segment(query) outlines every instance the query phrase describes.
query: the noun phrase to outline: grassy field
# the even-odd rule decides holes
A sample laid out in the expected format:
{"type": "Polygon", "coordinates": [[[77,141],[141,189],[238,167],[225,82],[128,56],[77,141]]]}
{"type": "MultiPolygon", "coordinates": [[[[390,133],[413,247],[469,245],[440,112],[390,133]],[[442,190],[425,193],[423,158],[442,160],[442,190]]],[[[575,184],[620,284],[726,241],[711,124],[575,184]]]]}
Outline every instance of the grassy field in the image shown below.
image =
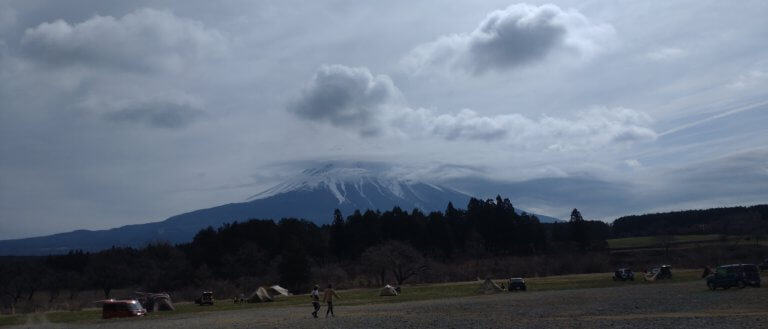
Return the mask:
{"type": "MultiPolygon", "coordinates": [[[[724,241],[722,235],[711,234],[707,235],[674,235],[671,242],[673,247],[678,247],[682,245],[698,243],[701,244],[709,244],[734,243],[747,244],[754,243],[754,241],[746,240],[744,236],[726,236],[724,241]]],[[[633,249],[655,247],[663,246],[662,238],[659,236],[647,236],[645,237],[636,237],[612,239],[607,240],[610,249],[633,249]]],[[[768,245],[768,239],[765,237],[761,237],[760,242],[761,245],[768,245]]]]}
{"type": "Polygon", "coordinates": [[[26,318],[28,318],[24,315],[0,315],[0,326],[3,326],[18,325],[26,323],[26,318]]]}
{"type": "MultiPolygon", "coordinates": [[[[481,283],[477,281],[435,284],[404,285],[402,295],[390,297],[378,297],[378,289],[356,289],[339,291],[341,298],[338,305],[354,305],[384,303],[395,303],[413,301],[464,297],[476,295],[481,283]]],[[[665,284],[671,282],[691,281],[699,279],[700,270],[674,270],[674,280],[667,280],[650,283],[642,281],[642,273],[637,273],[637,281],[615,282],[611,280],[611,273],[584,274],[530,278],[526,280],[529,291],[542,291],[607,287],[627,285],[650,284],[665,284]]],[[[211,306],[198,306],[192,303],[175,303],[177,310],[173,312],[157,312],[146,317],[150,322],[152,318],[171,316],[178,316],[203,312],[218,312],[242,309],[251,309],[267,307],[298,306],[309,306],[310,300],[306,294],[297,296],[279,297],[270,303],[242,304],[235,304],[228,300],[222,300],[211,306]]],[[[50,312],[43,314],[48,321],[55,323],[97,323],[105,320],[100,319],[101,311],[97,309],[87,309],[82,311],[64,312],[50,312]]],[[[24,315],[7,316],[0,316],[0,326],[26,323],[28,316],[24,315]]],[[[497,280],[498,284],[504,280],[497,280]]]]}

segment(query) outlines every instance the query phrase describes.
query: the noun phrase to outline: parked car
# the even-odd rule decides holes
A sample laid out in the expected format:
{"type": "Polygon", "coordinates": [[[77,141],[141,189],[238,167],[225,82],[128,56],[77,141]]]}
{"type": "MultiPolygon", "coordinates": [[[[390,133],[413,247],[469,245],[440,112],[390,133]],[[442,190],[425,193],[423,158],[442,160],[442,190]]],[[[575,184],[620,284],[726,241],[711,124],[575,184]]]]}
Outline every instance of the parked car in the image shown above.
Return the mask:
{"type": "Polygon", "coordinates": [[[613,279],[615,281],[624,281],[628,280],[633,281],[634,279],[634,274],[631,269],[627,268],[619,268],[614,272],[613,279]]]}
{"type": "Polygon", "coordinates": [[[146,315],[146,311],[137,300],[114,300],[113,299],[109,300],[103,301],[102,312],[102,318],[104,319],[124,317],[129,317],[142,316],[146,315]]]}
{"type": "Polygon", "coordinates": [[[203,305],[214,305],[214,300],[213,293],[210,291],[203,291],[200,297],[195,298],[195,303],[202,306],[203,305]]]}
{"type": "Polygon", "coordinates": [[[659,274],[657,275],[657,279],[672,279],[671,265],[661,265],[659,269],[659,274]]]}
{"type": "Polygon", "coordinates": [[[733,287],[744,288],[747,284],[756,287],[760,287],[761,283],[760,274],[757,266],[753,264],[732,264],[717,267],[714,274],[707,278],[707,286],[712,290],[719,288],[727,289],[733,287]]]}
{"type": "Polygon", "coordinates": [[[761,280],[760,271],[758,266],[753,264],[742,264],[742,268],[744,275],[744,279],[747,284],[754,287],[761,287],[761,280]]]}
{"type": "Polygon", "coordinates": [[[526,291],[527,287],[524,279],[522,278],[510,278],[508,282],[508,291],[513,291],[517,290],[526,291]]]}

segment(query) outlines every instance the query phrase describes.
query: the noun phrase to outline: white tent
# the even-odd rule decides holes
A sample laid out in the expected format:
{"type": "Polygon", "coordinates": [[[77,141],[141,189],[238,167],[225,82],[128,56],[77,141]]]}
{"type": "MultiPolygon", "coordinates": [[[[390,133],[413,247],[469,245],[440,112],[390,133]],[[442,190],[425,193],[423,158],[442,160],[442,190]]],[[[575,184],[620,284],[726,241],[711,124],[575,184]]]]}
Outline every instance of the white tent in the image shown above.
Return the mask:
{"type": "Polygon", "coordinates": [[[267,291],[264,287],[259,287],[258,289],[251,294],[247,300],[249,303],[260,302],[269,302],[274,301],[272,297],[267,291]]]}
{"type": "Polygon", "coordinates": [[[655,268],[645,274],[644,277],[646,281],[655,281],[659,273],[660,272],[658,268],[655,268]]]}
{"type": "Polygon", "coordinates": [[[396,296],[399,294],[398,293],[395,288],[390,285],[386,285],[380,290],[379,295],[380,296],[396,296]]]}
{"type": "Polygon", "coordinates": [[[290,296],[291,294],[288,290],[278,285],[272,285],[268,290],[271,296],[290,296]]]}
{"type": "Polygon", "coordinates": [[[489,278],[487,278],[481,285],[478,289],[477,291],[478,293],[489,294],[501,292],[503,292],[503,289],[489,278]]]}
{"type": "Polygon", "coordinates": [[[142,305],[148,312],[161,311],[175,311],[175,308],[172,302],[169,294],[165,293],[156,293],[134,292],[135,294],[139,296],[138,299],[142,305]]]}

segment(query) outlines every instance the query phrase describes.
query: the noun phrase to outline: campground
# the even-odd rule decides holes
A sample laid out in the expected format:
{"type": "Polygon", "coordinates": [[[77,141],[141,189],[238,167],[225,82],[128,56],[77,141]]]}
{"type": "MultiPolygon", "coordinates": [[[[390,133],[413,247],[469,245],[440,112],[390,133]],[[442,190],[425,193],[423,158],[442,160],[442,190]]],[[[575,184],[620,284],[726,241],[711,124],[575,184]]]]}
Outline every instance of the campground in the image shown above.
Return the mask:
{"type": "Polygon", "coordinates": [[[673,249],[699,248],[703,246],[720,246],[753,245],[757,244],[763,246],[768,245],[768,237],[759,235],[755,241],[756,236],[729,235],[727,236],[716,234],[693,234],[689,235],[648,236],[608,239],[606,241],[610,250],[615,251],[626,251],[656,249],[664,249],[666,243],[673,249]]]}
{"type": "Polygon", "coordinates": [[[624,323],[637,325],[630,327],[643,327],[642,323],[656,323],[651,327],[759,327],[763,322],[748,322],[755,319],[764,319],[768,314],[768,295],[765,288],[752,288],[709,291],[700,278],[700,270],[676,270],[674,279],[655,282],[634,281],[614,282],[608,273],[556,276],[527,279],[529,291],[478,296],[477,289],[482,283],[476,281],[468,282],[403,286],[403,294],[393,297],[379,297],[376,289],[356,289],[339,291],[342,298],[336,305],[337,317],[331,320],[310,318],[309,298],[305,295],[276,298],[275,302],[251,304],[235,304],[230,300],[218,300],[214,306],[200,306],[190,303],[176,303],[177,310],[172,312],[158,312],[144,318],[100,320],[100,310],[94,309],[72,312],[54,312],[0,317],[0,323],[13,328],[41,327],[46,328],[98,327],[119,328],[262,328],[300,328],[313,326],[347,328],[374,327],[413,328],[436,327],[532,327],[592,327],[605,325],[622,327],[624,323]]]}

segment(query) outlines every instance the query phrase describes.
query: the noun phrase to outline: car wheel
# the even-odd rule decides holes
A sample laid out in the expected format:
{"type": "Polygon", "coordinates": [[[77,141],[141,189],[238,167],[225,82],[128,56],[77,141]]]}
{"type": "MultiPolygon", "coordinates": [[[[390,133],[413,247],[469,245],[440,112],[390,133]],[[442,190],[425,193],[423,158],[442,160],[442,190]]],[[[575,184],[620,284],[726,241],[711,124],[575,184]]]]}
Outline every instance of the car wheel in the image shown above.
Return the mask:
{"type": "Polygon", "coordinates": [[[710,283],[707,284],[707,285],[710,290],[714,290],[716,289],[716,285],[715,284],[710,282],[710,283]]]}
{"type": "Polygon", "coordinates": [[[745,283],[743,281],[739,281],[737,285],[739,289],[743,289],[745,287],[745,283]]]}

